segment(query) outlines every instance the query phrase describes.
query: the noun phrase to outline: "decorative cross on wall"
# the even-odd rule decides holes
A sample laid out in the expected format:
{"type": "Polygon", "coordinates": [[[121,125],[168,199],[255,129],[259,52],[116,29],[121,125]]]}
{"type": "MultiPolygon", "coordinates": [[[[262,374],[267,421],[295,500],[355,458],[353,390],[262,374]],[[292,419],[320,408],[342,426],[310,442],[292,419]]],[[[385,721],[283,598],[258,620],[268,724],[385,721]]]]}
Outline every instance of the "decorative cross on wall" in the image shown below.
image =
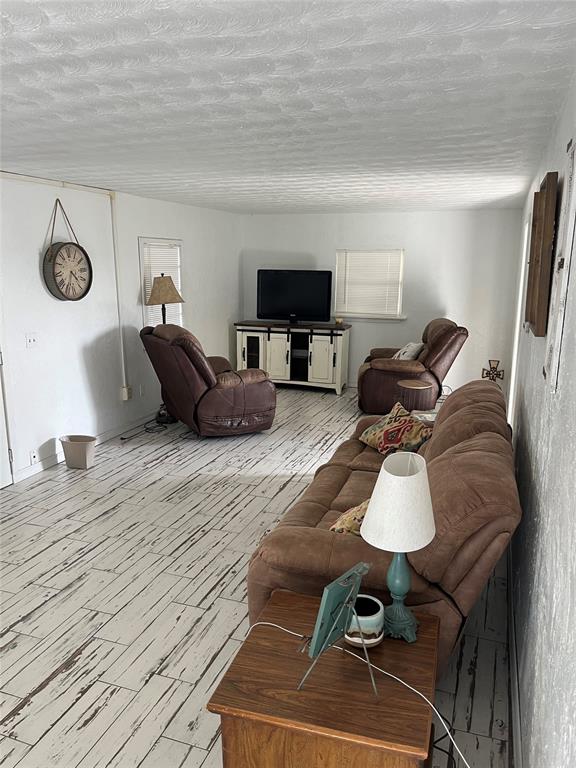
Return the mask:
{"type": "Polygon", "coordinates": [[[489,360],[489,368],[482,368],[482,378],[486,378],[493,382],[497,382],[497,379],[503,380],[504,376],[504,370],[498,368],[500,361],[498,360],[489,360]]]}

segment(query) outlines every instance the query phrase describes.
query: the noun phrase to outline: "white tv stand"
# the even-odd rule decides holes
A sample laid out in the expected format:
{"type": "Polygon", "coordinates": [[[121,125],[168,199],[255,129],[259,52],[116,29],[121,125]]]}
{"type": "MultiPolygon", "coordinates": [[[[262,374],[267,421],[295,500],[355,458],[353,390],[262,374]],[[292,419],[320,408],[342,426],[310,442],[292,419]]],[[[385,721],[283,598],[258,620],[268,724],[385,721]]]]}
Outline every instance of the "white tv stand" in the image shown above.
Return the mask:
{"type": "Polygon", "coordinates": [[[235,323],[237,335],[237,368],[259,368],[267,371],[272,381],[278,383],[333,389],[340,395],[347,383],[349,337],[351,325],[344,323],[299,323],[295,324],[258,320],[235,323]]]}

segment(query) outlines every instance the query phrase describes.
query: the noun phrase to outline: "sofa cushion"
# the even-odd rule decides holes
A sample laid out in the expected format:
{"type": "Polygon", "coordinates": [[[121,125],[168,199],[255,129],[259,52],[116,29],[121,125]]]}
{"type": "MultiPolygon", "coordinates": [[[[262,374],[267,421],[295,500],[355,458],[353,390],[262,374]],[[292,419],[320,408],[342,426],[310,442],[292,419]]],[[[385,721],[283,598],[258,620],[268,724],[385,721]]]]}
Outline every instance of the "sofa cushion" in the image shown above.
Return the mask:
{"type": "Polygon", "coordinates": [[[339,492],[334,498],[329,506],[333,509],[342,512],[352,508],[371,496],[378,475],[374,472],[370,471],[355,470],[350,472],[348,479],[339,492]]]}
{"type": "Polygon", "coordinates": [[[520,518],[520,507],[513,469],[513,457],[510,441],[500,434],[485,432],[453,446],[427,464],[436,528],[436,534],[432,542],[423,549],[408,555],[410,561],[415,570],[431,582],[440,583],[460,547],[485,526],[496,519],[504,530],[513,530],[520,518]]]}
{"type": "Polygon", "coordinates": [[[371,471],[377,473],[378,473],[385,458],[385,456],[369,446],[365,446],[358,441],[355,441],[357,445],[361,446],[363,449],[349,464],[350,469],[355,470],[371,471]]]}
{"type": "Polygon", "coordinates": [[[502,412],[506,414],[506,405],[504,397],[497,384],[486,380],[474,380],[464,385],[448,396],[446,400],[439,410],[435,424],[435,428],[439,427],[443,421],[467,405],[488,404],[501,408],[502,412]]]}
{"type": "Polygon", "coordinates": [[[510,438],[510,430],[503,412],[500,406],[494,403],[479,404],[475,403],[461,408],[434,426],[431,438],[422,448],[420,452],[427,461],[431,461],[452,447],[475,436],[484,432],[491,432],[499,434],[505,438],[510,438]]]}
{"type": "MultiPolygon", "coordinates": [[[[282,520],[280,524],[291,523],[291,516],[293,511],[302,504],[314,504],[323,510],[322,516],[332,505],[333,500],[338,496],[348,481],[352,473],[347,466],[329,463],[319,468],[312,483],[308,487],[295,506],[282,520]]],[[[350,507],[367,497],[368,494],[348,505],[350,507]]],[[[313,526],[317,525],[317,520],[307,524],[313,526]]]]}
{"type": "Polygon", "coordinates": [[[327,463],[348,467],[352,467],[356,458],[362,455],[366,447],[366,446],[354,438],[350,438],[342,443],[336,450],[334,454],[327,463]]]}

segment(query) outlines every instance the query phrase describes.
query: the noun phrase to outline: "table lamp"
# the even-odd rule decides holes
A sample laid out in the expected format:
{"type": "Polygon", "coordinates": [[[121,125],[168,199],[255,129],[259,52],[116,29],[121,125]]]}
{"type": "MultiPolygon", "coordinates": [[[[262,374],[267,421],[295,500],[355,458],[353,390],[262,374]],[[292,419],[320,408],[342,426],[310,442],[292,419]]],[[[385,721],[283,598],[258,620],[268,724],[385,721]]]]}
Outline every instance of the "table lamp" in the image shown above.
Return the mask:
{"type": "Polygon", "coordinates": [[[410,589],[410,572],[405,553],[421,549],[431,542],[435,535],[435,525],[425,459],[416,453],[398,452],[387,456],[383,463],[360,530],[361,538],[374,547],[394,553],[387,574],[387,584],[393,603],[385,608],[384,623],[384,634],[411,642],[416,640],[417,620],[403,602],[410,589]]]}
{"type": "Polygon", "coordinates": [[[172,278],[161,273],[161,277],[154,277],[152,288],[150,295],[146,302],[146,306],[161,305],[162,309],[162,323],[166,324],[166,304],[179,303],[185,303],[173,282],[172,278]]]}

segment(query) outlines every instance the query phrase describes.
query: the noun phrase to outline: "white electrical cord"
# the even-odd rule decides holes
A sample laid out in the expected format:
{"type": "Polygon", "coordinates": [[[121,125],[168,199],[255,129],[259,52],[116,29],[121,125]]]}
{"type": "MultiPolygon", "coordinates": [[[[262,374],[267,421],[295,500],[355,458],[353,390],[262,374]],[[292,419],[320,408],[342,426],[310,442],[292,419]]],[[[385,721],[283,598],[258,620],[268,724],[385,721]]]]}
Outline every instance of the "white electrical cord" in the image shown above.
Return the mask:
{"type": "MultiPolygon", "coordinates": [[[[400,678],[389,672],[375,665],[370,663],[372,668],[400,683],[424,700],[438,717],[440,722],[466,768],[472,768],[460,750],[447,725],[444,718],[431,701],[421,692],[400,678]]],[[[258,626],[269,626],[280,630],[302,640],[306,639],[306,636],[271,622],[262,621],[252,624],[245,637],[245,639],[249,636],[253,629],[258,626]]],[[[333,645],[329,649],[340,650],[368,665],[369,663],[365,658],[341,646],[333,645]]]]}

